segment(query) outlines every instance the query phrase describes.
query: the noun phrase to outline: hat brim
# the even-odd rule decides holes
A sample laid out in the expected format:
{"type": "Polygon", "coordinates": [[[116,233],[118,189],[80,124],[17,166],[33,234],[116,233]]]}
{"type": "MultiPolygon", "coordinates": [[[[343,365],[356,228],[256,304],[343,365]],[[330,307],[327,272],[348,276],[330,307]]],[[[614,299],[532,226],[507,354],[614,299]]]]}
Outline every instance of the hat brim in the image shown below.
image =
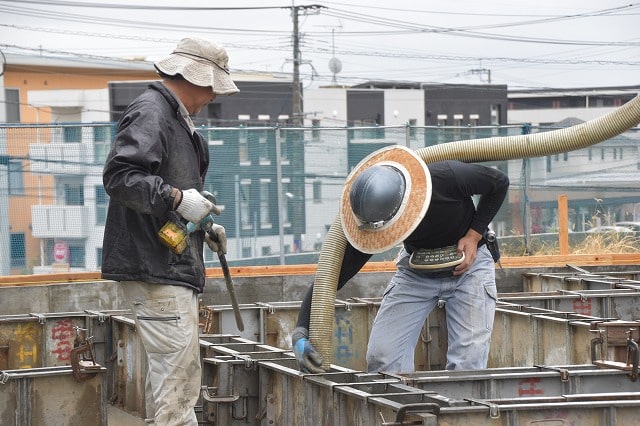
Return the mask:
{"type": "Polygon", "coordinates": [[[165,74],[172,76],[179,74],[192,84],[203,87],[212,87],[213,92],[217,95],[232,95],[239,92],[239,90],[232,79],[229,74],[210,63],[202,62],[174,53],[163,59],[158,61],[154,65],[157,70],[165,74]]]}
{"type": "Polygon", "coordinates": [[[402,146],[397,145],[383,148],[372,153],[361,161],[348,176],[344,185],[340,203],[340,213],[343,230],[346,238],[353,247],[362,252],[370,254],[380,253],[390,249],[404,241],[417,227],[424,217],[428,209],[431,199],[432,188],[430,174],[425,162],[412,150],[402,146]],[[370,167],[382,163],[394,165],[405,174],[406,186],[406,196],[401,207],[392,220],[383,227],[375,229],[361,227],[352,210],[349,196],[352,184],[359,174],[370,167]]]}

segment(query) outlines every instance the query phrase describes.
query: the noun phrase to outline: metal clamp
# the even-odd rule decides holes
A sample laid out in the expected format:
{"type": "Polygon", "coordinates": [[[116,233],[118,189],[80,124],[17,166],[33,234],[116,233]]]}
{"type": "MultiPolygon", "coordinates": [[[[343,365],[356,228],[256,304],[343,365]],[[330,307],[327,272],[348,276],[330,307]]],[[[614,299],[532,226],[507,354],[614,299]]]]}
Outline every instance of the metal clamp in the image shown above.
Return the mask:
{"type": "Polygon", "coordinates": [[[489,402],[482,400],[468,399],[464,399],[467,401],[477,404],[487,406],[489,409],[489,414],[490,418],[495,419],[501,418],[500,417],[500,409],[499,405],[489,402]]]}
{"type": "Polygon", "coordinates": [[[11,375],[11,374],[8,373],[3,371],[0,371],[0,384],[4,385],[10,379],[11,375]]]}
{"type": "Polygon", "coordinates": [[[398,410],[396,414],[396,418],[394,422],[386,422],[382,418],[382,426],[395,426],[404,425],[404,417],[409,413],[413,413],[426,412],[438,415],[440,411],[440,406],[435,403],[416,403],[410,404],[402,405],[398,410]]]}
{"type": "Polygon", "coordinates": [[[232,403],[236,401],[240,398],[238,395],[234,395],[218,396],[216,394],[218,387],[209,387],[204,384],[201,388],[203,397],[206,401],[214,403],[232,403]]]}

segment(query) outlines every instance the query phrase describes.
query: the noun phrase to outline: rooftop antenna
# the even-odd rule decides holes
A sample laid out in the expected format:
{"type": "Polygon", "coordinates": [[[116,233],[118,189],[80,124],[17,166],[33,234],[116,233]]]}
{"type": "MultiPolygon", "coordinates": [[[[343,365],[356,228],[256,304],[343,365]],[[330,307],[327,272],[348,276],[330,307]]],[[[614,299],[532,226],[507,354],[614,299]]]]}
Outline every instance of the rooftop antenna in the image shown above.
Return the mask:
{"type": "Polygon", "coordinates": [[[335,30],[336,29],[332,28],[332,57],[329,61],[329,70],[333,73],[332,80],[332,85],[337,85],[337,80],[336,75],[341,71],[342,67],[341,61],[335,57],[335,30]]]}
{"type": "MultiPolygon", "coordinates": [[[[340,60],[335,56],[335,29],[337,28],[342,29],[342,25],[341,23],[337,26],[331,26],[332,42],[332,56],[328,63],[329,69],[333,74],[332,79],[332,85],[337,85],[337,80],[336,75],[340,72],[342,68],[342,64],[340,60]]],[[[328,25],[324,27],[329,27],[328,25]]]]}

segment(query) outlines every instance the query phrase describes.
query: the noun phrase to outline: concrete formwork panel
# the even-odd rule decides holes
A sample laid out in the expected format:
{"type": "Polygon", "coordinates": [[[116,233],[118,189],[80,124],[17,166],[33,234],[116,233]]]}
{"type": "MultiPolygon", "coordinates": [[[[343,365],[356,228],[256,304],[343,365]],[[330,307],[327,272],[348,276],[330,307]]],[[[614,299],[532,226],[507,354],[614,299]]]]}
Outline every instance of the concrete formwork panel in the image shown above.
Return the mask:
{"type": "Polygon", "coordinates": [[[144,420],[147,416],[145,385],[147,370],[146,354],[137,336],[133,319],[123,316],[112,316],[111,321],[111,338],[113,354],[110,360],[110,384],[109,403],[144,420]]]}
{"type": "Polygon", "coordinates": [[[87,336],[91,336],[94,344],[96,359],[100,364],[104,363],[106,356],[106,342],[109,331],[107,323],[109,313],[93,313],[87,312],[69,312],[0,316],[0,369],[12,369],[35,368],[71,365],[71,354],[78,329],[86,330],[87,336]]]}
{"type": "Polygon", "coordinates": [[[526,272],[522,274],[523,286],[523,292],[531,293],[540,292],[570,291],[591,290],[604,290],[616,288],[631,287],[640,287],[640,272],[636,271],[615,271],[595,274],[587,273],[540,273],[526,272]]]}
{"type": "Polygon", "coordinates": [[[640,290],[632,289],[608,289],[606,290],[578,290],[572,291],[562,290],[550,292],[517,293],[501,294],[499,299],[505,302],[564,312],[571,312],[579,314],[604,318],[615,318],[621,320],[634,320],[638,318],[638,306],[640,306],[640,290]]]}
{"type": "Polygon", "coordinates": [[[33,368],[14,370],[8,370],[0,372],[0,424],[20,426],[43,426],[58,425],[62,426],[91,425],[107,425],[106,387],[106,371],[104,367],[92,371],[92,376],[80,382],[76,381],[71,368],[67,366],[63,367],[33,368]]]}

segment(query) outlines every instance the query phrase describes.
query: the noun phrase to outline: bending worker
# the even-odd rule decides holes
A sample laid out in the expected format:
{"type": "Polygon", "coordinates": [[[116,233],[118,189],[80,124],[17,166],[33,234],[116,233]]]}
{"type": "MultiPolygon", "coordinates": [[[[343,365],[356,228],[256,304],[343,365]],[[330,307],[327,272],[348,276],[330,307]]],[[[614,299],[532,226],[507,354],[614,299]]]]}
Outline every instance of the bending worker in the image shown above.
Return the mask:
{"type": "MultiPolygon", "coordinates": [[[[363,266],[373,254],[388,250],[402,243],[402,247],[396,260],[397,270],[384,292],[379,310],[373,324],[367,348],[367,372],[414,372],[414,353],[422,326],[440,299],[445,302],[448,339],[446,369],[485,369],[487,364],[497,296],[494,261],[483,236],[505,199],[509,185],[508,177],[499,170],[481,165],[452,161],[444,161],[427,164],[412,150],[399,146],[390,146],[374,152],[360,162],[347,178],[340,203],[340,215],[347,244],[336,288],[341,289],[363,266]],[[479,196],[475,204],[473,196],[479,196]]],[[[320,373],[322,361],[308,338],[312,293],[311,286],[302,304],[292,341],[300,369],[304,372],[320,373]]]]}
{"type": "Polygon", "coordinates": [[[147,416],[160,425],[198,425],[194,409],[199,396],[201,381],[197,295],[202,292],[205,284],[203,249],[205,241],[214,252],[226,253],[226,237],[223,226],[212,224],[213,239],[201,229],[191,233],[187,247],[177,254],[163,243],[157,232],[168,222],[197,224],[212,213],[219,214],[220,209],[201,193],[209,163],[208,141],[196,130],[190,116],[196,114],[219,95],[231,95],[239,92],[229,74],[227,53],[222,46],[206,40],[187,38],[180,41],[173,53],[153,64],[163,81],[153,83],[127,107],[119,121],[112,148],[104,166],[103,182],[110,199],[104,234],[102,269],[103,278],[119,281],[133,313],[137,332],[146,353],[148,368],[145,391],[147,416]]]}

